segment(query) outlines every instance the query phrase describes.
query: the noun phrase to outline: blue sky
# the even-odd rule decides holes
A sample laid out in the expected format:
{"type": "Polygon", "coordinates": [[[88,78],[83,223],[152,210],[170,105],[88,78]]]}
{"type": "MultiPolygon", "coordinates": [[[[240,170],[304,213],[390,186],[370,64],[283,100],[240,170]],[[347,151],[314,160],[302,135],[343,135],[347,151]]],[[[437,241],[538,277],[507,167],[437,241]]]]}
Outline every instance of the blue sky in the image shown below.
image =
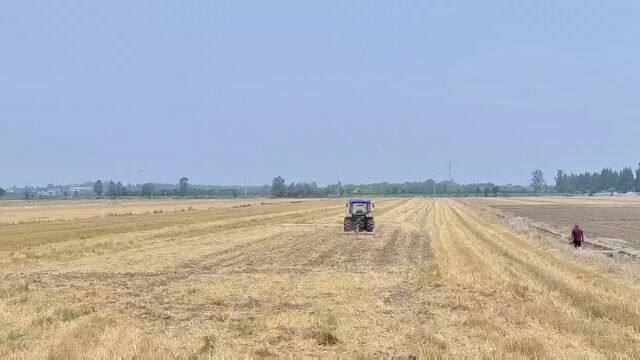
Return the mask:
{"type": "Polygon", "coordinates": [[[564,1],[440,1],[313,1],[0,1],[0,186],[74,182],[103,178],[126,182],[171,181],[187,175],[193,183],[241,184],[245,175],[250,184],[262,184],[281,174],[287,181],[356,182],[420,180],[446,176],[448,161],[453,163],[455,180],[466,182],[528,183],[532,169],[542,168],[551,184],[555,170],[580,171],[637,164],[640,159],[640,2],[564,1]]]}

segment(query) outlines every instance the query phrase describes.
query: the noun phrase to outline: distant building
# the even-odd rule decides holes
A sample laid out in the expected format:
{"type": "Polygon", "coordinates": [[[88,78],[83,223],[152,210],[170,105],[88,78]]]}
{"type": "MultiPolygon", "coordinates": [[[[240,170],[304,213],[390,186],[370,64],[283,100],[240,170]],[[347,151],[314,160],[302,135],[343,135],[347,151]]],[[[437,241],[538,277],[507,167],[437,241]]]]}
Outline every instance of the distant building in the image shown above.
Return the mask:
{"type": "Polygon", "coordinates": [[[57,187],[51,187],[53,188],[39,189],[36,193],[36,195],[40,197],[54,197],[62,195],[63,192],[61,188],[57,187]]]}
{"type": "Polygon", "coordinates": [[[68,192],[71,194],[76,194],[76,193],[80,196],[85,196],[94,194],[92,186],[70,186],[68,192]]]}

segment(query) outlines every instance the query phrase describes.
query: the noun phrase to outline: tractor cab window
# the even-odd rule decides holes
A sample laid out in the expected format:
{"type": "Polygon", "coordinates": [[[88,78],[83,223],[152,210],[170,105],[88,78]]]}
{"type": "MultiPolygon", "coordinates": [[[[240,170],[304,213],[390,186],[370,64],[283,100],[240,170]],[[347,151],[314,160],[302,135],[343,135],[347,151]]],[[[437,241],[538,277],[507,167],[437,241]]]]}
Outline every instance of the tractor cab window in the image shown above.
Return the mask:
{"type": "Polygon", "coordinates": [[[369,205],[368,203],[360,202],[353,202],[355,203],[351,203],[351,209],[350,213],[356,215],[362,214],[363,215],[369,212],[369,205]]]}

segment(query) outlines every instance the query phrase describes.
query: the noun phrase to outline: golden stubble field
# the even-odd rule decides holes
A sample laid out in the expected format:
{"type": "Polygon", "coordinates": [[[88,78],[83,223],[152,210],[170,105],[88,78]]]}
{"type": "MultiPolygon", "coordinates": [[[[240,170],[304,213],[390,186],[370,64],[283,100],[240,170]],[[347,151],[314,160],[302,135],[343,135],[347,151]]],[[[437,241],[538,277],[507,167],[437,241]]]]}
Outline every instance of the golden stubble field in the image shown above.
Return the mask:
{"type": "Polygon", "coordinates": [[[340,235],[344,200],[324,200],[296,202],[270,200],[177,202],[173,201],[134,202],[130,204],[46,204],[2,203],[0,211],[0,357],[65,359],[70,358],[144,358],[313,357],[550,357],[563,358],[640,357],[640,290],[637,264],[624,263],[589,252],[576,252],[533,234],[513,233],[476,209],[450,199],[379,199],[375,205],[379,233],[373,238],[353,238],[340,235]]]}
{"type": "Polygon", "coordinates": [[[195,199],[122,200],[103,199],[99,200],[56,200],[8,201],[0,201],[0,224],[21,224],[27,222],[37,222],[61,220],[75,220],[96,217],[132,215],[166,212],[179,212],[189,210],[213,210],[252,206],[257,205],[270,205],[316,201],[312,199],[291,200],[287,199],[269,199],[259,198],[255,199],[203,200],[195,199]]]}

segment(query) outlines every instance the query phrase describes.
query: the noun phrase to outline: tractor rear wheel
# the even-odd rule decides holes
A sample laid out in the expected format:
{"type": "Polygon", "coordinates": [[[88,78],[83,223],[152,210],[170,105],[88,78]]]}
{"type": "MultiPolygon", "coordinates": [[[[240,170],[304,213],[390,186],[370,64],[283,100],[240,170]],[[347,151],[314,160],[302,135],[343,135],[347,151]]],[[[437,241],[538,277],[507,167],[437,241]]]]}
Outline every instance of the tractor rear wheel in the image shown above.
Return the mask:
{"type": "Polygon", "coordinates": [[[374,232],[375,228],[375,223],[373,219],[367,219],[366,221],[365,230],[368,232],[374,232]]]}
{"type": "Polygon", "coordinates": [[[344,232],[349,232],[353,231],[353,224],[350,217],[345,217],[344,222],[344,232]]]}

